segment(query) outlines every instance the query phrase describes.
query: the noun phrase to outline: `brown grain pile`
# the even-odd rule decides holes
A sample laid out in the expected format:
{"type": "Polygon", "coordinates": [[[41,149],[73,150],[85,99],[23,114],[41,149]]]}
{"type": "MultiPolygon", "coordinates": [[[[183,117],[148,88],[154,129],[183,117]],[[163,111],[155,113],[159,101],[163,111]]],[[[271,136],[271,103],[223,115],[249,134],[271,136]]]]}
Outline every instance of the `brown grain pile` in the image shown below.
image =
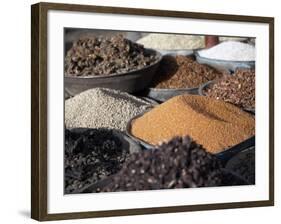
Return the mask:
{"type": "Polygon", "coordinates": [[[206,65],[200,64],[191,57],[181,56],[183,55],[177,55],[176,57],[172,56],[164,56],[161,62],[153,83],[153,87],[162,89],[165,88],[169,89],[178,88],[193,88],[198,87],[202,84],[214,79],[222,77],[222,73],[206,65]]]}
{"type": "Polygon", "coordinates": [[[247,139],[255,134],[255,122],[254,117],[234,106],[223,101],[219,101],[208,97],[189,95],[182,95],[175,97],[156,107],[142,116],[133,121],[131,129],[131,133],[135,136],[151,144],[156,145],[162,142],[166,142],[176,136],[184,136],[189,135],[198,143],[202,145],[208,152],[217,153],[237,144],[247,139]]]}
{"type": "Polygon", "coordinates": [[[234,104],[244,109],[255,109],[255,73],[254,69],[237,69],[233,75],[227,75],[222,78],[215,83],[208,89],[204,92],[210,97],[234,104]]]}

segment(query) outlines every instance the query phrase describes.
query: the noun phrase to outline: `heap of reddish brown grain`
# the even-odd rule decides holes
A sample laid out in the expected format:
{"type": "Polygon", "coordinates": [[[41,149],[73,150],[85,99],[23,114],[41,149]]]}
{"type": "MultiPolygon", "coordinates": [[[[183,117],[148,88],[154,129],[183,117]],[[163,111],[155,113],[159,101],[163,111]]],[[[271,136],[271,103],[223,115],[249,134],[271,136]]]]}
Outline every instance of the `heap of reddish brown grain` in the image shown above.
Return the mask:
{"type": "Polygon", "coordinates": [[[175,97],[156,107],[142,116],[133,121],[131,129],[131,133],[135,136],[151,144],[156,145],[162,142],[168,141],[176,136],[191,136],[196,142],[200,144],[208,151],[213,153],[217,153],[237,144],[254,135],[255,131],[255,121],[253,116],[248,113],[241,110],[237,107],[231,104],[225,102],[202,96],[185,95],[175,97]]]}
{"type": "Polygon", "coordinates": [[[177,55],[176,57],[168,55],[169,56],[164,56],[160,64],[160,66],[156,74],[153,83],[153,87],[163,89],[184,88],[193,88],[198,87],[202,84],[215,79],[222,77],[222,73],[212,68],[207,65],[199,64],[194,58],[181,55],[177,55]]]}

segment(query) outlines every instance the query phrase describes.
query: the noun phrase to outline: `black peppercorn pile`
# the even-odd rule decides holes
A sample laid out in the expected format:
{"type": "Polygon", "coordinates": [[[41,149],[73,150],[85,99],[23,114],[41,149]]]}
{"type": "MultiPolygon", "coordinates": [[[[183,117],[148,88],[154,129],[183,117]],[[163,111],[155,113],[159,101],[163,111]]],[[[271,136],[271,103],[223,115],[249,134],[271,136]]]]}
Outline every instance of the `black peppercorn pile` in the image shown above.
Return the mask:
{"type": "Polygon", "coordinates": [[[220,79],[216,83],[206,90],[206,95],[210,97],[225,101],[236,105],[244,109],[255,109],[255,71],[252,69],[239,69],[232,75],[227,75],[220,79]]]}
{"type": "Polygon", "coordinates": [[[197,144],[188,137],[181,138],[177,137],[153,150],[148,150],[140,153],[132,154],[125,164],[121,171],[113,177],[112,181],[101,190],[106,192],[117,191],[148,190],[159,189],[184,188],[219,186],[222,181],[221,165],[215,156],[205,151],[201,146],[197,144]]]}
{"type": "Polygon", "coordinates": [[[122,147],[122,142],[117,137],[113,135],[113,131],[104,129],[93,129],[82,131],[70,131],[66,129],[65,134],[65,193],[77,193],[83,188],[119,171],[121,168],[128,155],[128,150],[124,150],[122,147]]]}
{"type": "Polygon", "coordinates": [[[97,37],[81,39],[73,43],[72,47],[67,53],[65,60],[65,76],[104,76],[114,74],[118,74],[134,70],[143,68],[153,63],[158,59],[156,55],[147,52],[142,45],[137,44],[125,38],[121,35],[117,35],[110,38],[104,37],[97,37]]]}

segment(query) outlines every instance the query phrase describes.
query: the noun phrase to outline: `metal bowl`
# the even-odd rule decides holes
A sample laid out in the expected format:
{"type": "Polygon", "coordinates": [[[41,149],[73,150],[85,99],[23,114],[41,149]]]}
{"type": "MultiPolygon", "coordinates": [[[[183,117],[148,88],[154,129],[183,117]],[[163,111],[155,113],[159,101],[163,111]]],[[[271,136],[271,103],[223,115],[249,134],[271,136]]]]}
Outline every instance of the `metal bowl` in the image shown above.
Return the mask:
{"type": "Polygon", "coordinates": [[[161,54],[155,50],[149,49],[145,49],[150,53],[156,55],[157,59],[154,63],[141,69],[134,70],[129,72],[117,74],[113,74],[106,76],[95,76],[77,77],[65,76],[64,79],[65,87],[65,91],[68,95],[73,96],[88,89],[99,87],[115,89],[126,92],[133,93],[143,90],[149,86],[158,67],[162,58],[161,54]]]}
{"type": "MultiPolygon", "coordinates": [[[[146,96],[159,102],[163,102],[166,101],[172,97],[184,94],[188,94],[197,95],[198,93],[198,87],[193,87],[195,88],[180,88],[174,89],[176,88],[171,89],[151,88],[146,89],[143,93],[146,96]]],[[[174,56],[179,55],[190,56],[194,57],[193,50],[159,50],[160,53],[164,56],[174,56]]]]}
{"type": "MultiPolygon", "coordinates": [[[[206,96],[205,91],[212,86],[215,82],[216,81],[210,81],[200,86],[198,90],[199,95],[204,96],[206,96]]],[[[255,114],[255,109],[251,108],[240,108],[247,112],[254,114],[255,114]]]]}
{"type": "Polygon", "coordinates": [[[244,68],[248,69],[255,68],[255,61],[231,61],[215,59],[206,58],[201,56],[200,55],[198,51],[196,51],[194,52],[197,62],[202,64],[206,64],[219,70],[228,70],[232,72],[233,72],[238,68],[244,68]]]}
{"type": "Polygon", "coordinates": [[[159,102],[163,102],[175,96],[181,95],[184,94],[198,95],[198,89],[197,87],[195,88],[189,88],[171,89],[166,89],[150,88],[144,91],[144,93],[146,96],[159,102]]]}

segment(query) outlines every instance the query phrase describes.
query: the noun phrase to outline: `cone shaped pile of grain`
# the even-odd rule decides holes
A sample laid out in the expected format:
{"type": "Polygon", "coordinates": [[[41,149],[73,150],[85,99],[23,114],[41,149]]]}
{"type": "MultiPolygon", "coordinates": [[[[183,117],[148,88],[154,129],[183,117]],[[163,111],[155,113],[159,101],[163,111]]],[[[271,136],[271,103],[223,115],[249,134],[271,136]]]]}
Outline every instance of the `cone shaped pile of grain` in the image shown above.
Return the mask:
{"type": "Polygon", "coordinates": [[[248,113],[243,111],[237,107],[228,103],[202,96],[182,95],[173,98],[160,105],[133,121],[131,129],[131,133],[135,136],[151,144],[155,145],[169,140],[176,136],[190,136],[198,143],[210,152],[216,153],[235,145],[247,139],[255,134],[255,120],[253,116],[248,113]]]}

